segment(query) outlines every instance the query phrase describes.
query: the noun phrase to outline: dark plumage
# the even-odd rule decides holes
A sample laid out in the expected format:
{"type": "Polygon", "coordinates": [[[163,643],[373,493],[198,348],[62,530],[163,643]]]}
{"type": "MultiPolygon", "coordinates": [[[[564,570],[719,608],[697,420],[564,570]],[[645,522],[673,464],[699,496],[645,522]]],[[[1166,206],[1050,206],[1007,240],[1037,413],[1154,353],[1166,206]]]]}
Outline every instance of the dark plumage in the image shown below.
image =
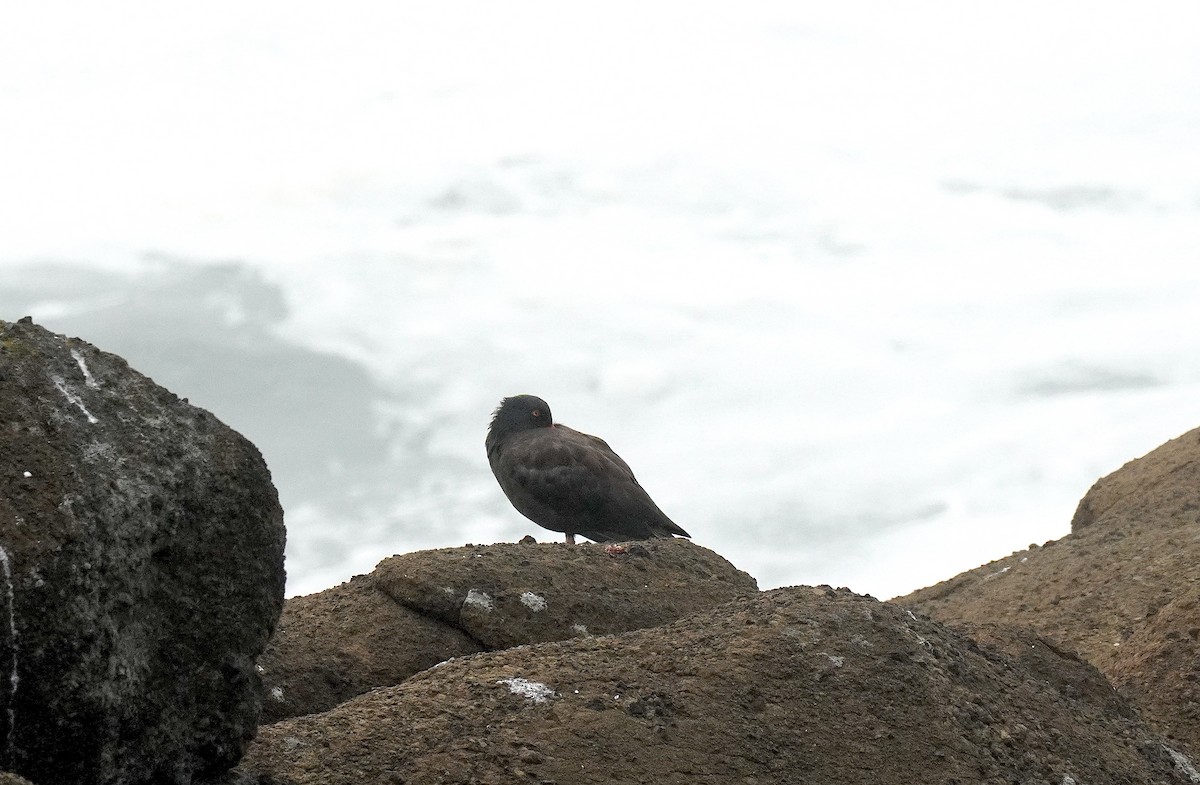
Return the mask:
{"type": "Polygon", "coordinates": [[[554,423],[547,403],[534,395],[520,395],[504,398],[493,415],[486,440],[488,461],[504,493],[517,510],[541,527],[565,533],[567,543],[573,544],[576,533],[597,542],[639,540],[690,535],[666,517],[637,481],[627,464],[601,439],[554,423]]]}

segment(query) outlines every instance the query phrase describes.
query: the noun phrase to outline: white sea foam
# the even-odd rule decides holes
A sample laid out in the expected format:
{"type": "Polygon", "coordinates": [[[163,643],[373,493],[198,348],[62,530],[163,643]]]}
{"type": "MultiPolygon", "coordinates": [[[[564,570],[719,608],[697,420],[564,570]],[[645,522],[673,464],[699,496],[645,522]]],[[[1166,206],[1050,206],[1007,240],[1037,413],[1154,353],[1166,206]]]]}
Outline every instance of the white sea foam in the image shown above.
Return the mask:
{"type": "MultiPolygon", "coordinates": [[[[694,536],[770,586],[829,582],[887,598],[1067,532],[1074,504],[1096,478],[1200,422],[1200,334],[1192,328],[1200,295],[1200,206],[1194,130],[1200,126],[1200,6],[1173,1],[1146,15],[1119,4],[971,8],[936,2],[920,16],[886,3],[818,8],[779,2],[702,15],[673,2],[648,6],[618,3],[582,22],[566,4],[405,9],[382,3],[350,13],[289,14],[273,3],[231,7],[228,15],[82,10],[64,22],[34,3],[7,17],[0,59],[8,147],[23,150],[0,181],[5,264],[68,259],[110,268],[139,269],[148,250],[199,260],[240,259],[283,289],[290,311],[278,333],[297,344],[357,360],[402,401],[381,426],[423,435],[421,459],[390,507],[362,516],[289,503],[289,592],[322,589],[400,549],[516,539],[533,529],[499,495],[479,445],[487,415],[504,393],[542,394],[563,422],[605,436],[662,507],[694,536]],[[54,27],[55,38],[21,33],[54,27]]],[[[78,306],[54,296],[43,304],[49,320],[78,306]]]]}

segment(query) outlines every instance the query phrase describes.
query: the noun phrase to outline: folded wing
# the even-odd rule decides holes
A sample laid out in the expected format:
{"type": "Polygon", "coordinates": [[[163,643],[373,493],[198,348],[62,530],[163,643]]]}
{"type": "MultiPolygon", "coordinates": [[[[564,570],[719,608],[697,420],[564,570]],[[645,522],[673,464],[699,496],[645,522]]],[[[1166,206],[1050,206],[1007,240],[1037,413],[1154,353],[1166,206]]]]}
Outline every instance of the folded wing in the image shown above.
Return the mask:
{"type": "Polygon", "coordinates": [[[514,439],[500,459],[514,487],[505,489],[518,510],[539,524],[551,529],[576,533],[598,542],[689,535],[662,512],[637,481],[629,467],[602,439],[562,426],[553,426],[553,438],[514,439]]]}

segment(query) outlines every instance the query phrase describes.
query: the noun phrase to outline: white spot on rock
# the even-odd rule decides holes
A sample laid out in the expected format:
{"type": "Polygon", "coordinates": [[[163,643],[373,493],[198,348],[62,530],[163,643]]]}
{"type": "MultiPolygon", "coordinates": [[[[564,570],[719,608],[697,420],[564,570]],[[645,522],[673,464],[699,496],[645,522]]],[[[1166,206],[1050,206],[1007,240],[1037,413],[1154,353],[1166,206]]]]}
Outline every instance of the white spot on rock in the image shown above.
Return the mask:
{"type": "Polygon", "coordinates": [[[79,366],[84,376],[86,385],[90,388],[94,389],[98,389],[99,385],[95,380],[89,370],[81,353],[76,349],[72,349],[70,353],[79,366]]]}
{"type": "Polygon", "coordinates": [[[82,452],[82,458],[89,463],[94,463],[101,462],[116,465],[121,465],[125,461],[118,456],[111,445],[93,440],[92,442],[84,446],[82,452]]]}
{"type": "Polygon", "coordinates": [[[1171,748],[1164,745],[1164,749],[1172,759],[1175,766],[1179,769],[1194,783],[1200,783],[1200,773],[1187,756],[1171,748]]]}
{"type": "Polygon", "coordinates": [[[3,574],[4,589],[8,616],[8,635],[10,643],[11,659],[11,670],[8,675],[9,681],[9,700],[6,709],[8,724],[8,733],[5,741],[6,749],[12,749],[13,735],[16,726],[15,701],[19,686],[17,629],[15,623],[15,597],[10,556],[4,547],[0,545],[0,570],[3,574]]]}
{"type": "Polygon", "coordinates": [[[471,588],[463,602],[463,606],[474,608],[484,611],[491,611],[494,606],[493,598],[485,592],[479,591],[471,588]]]}
{"type": "Polygon", "coordinates": [[[31,478],[32,477],[32,473],[28,471],[24,471],[23,473],[23,477],[27,478],[31,478]]]}
{"type": "Polygon", "coordinates": [[[998,571],[992,573],[984,576],[983,579],[984,581],[988,581],[1000,576],[1004,574],[1010,570],[1010,566],[1006,566],[998,571]]]}
{"type": "Polygon", "coordinates": [[[520,599],[523,604],[535,612],[539,612],[545,610],[547,606],[545,598],[539,595],[526,591],[521,594],[520,599]]]}
{"type": "Polygon", "coordinates": [[[532,703],[539,704],[545,703],[550,699],[557,696],[556,692],[546,684],[530,681],[523,678],[500,679],[495,683],[506,685],[511,693],[522,696],[532,703]]]}
{"type": "Polygon", "coordinates": [[[843,666],[846,658],[842,656],[832,655],[825,653],[825,655],[830,661],[834,666],[839,668],[843,666]]]}
{"type": "Polygon", "coordinates": [[[77,407],[83,413],[91,424],[95,424],[100,421],[88,411],[83,402],[76,394],[67,387],[65,381],[60,377],[56,376],[52,379],[57,389],[66,397],[69,402],[77,407]]]}
{"type": "Polygon", "coordinates": [[[576,623],[572,625],[572,630],[579,636],[590,636],[590,633],[587,628],[582,624],[576,623]]]}
{"type": "Polygon", "coordinates": [[[284,693],[282,688],[278,686],[274,686],[270,691],[271,698],[277,701],[284,701],[284,693]]]}

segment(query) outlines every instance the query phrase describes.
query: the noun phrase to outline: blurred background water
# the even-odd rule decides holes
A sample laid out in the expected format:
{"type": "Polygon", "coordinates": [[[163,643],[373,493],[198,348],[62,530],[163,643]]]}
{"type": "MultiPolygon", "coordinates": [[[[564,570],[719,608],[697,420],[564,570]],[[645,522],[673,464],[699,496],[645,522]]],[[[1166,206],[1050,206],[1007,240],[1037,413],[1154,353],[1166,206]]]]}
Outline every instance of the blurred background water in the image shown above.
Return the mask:
{"type": "Polygon", "coordinates": [[[1076,502],[1096,478],[1200,422],[1200,5],[1018,2],[987,8],[950,3],[608,3],[596,8],[555,3],[212,3],[188,7],[121,0],[101,5],[45,3],[4,10],[0,45],[0,320],[32,315],[41,325],[92,341],[248,435],[268,458],[287,513],[289,594],[315,592],[399,551],[553,535],[518,516],[493,482],[482,447],[489,414],[503,395],[530,392],[548,399],[559,422],[606,437],[675,521],[768,586],[826,582],[889,598],[1066,532],[1076,502]]]}

